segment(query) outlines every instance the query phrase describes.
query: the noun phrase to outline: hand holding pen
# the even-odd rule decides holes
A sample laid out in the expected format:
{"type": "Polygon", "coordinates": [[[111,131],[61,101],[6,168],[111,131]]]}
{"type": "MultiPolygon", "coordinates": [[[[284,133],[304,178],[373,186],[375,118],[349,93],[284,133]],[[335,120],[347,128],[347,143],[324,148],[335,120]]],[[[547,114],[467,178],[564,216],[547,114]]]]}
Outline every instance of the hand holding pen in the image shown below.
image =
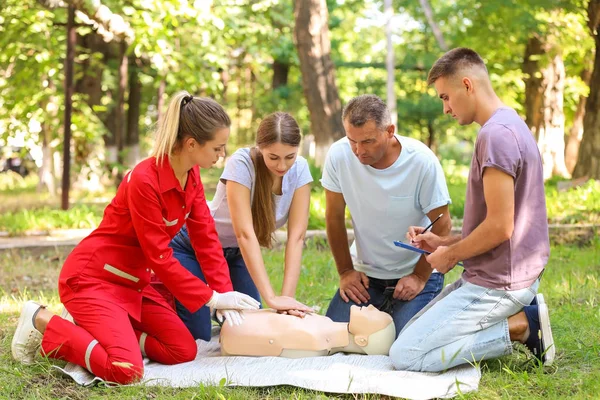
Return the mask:
{"type": "Polygon", "coordinates": [[[435,251],[436,248],[442,244],[440,237],[430,232],[427,234],[432,227],[443,215],[443,213],[436,218],[425,228],[413,226],[410,227],[406,236],[410,243],[417,247],[431,252],[435,251]]]}

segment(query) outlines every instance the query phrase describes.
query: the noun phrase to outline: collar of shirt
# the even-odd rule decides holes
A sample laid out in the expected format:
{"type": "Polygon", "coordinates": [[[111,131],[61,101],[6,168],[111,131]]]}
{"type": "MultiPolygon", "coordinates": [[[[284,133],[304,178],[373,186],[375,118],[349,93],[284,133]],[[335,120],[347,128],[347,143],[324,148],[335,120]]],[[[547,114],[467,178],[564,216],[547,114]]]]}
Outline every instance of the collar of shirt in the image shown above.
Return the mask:
{"type": "MultiPolygon", "coordinates": [[[[155,164],[158,172],[159,185],[161,193],[164,193],[172,189],[176,189],[178,190],[185,191],[185,189],[180,187],[179,183],[172,168],[168,157],[164,157],[162,165],[155,164]]],[[[199,176],[198,167],[194,166],[188,173],[188,178],[187,182],[193,183],[193,187],[196,187],[199,182],[199,176]]]]}

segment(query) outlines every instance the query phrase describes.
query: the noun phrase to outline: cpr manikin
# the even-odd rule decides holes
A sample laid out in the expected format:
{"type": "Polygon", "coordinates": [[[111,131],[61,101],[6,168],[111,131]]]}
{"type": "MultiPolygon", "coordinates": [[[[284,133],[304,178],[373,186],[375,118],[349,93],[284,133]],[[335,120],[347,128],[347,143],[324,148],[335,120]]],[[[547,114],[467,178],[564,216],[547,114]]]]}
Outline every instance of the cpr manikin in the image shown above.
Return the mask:
{"type": "Polygon", "coordinates": [[[303,318],[278,313],[273,310],[250,310],[244,312],[244,322],[240,325],[223,324],[220,337],[222,355],[255,356],[278,356],[292,358],[322,356],[342,352],[357,353],[371,355],[388,355],[391,346],[395,339],[395,327],[391,316],[370,305],[366,307],[351,306],[350,323],[333,322],[330,318],[310,313],[303,318]]]}

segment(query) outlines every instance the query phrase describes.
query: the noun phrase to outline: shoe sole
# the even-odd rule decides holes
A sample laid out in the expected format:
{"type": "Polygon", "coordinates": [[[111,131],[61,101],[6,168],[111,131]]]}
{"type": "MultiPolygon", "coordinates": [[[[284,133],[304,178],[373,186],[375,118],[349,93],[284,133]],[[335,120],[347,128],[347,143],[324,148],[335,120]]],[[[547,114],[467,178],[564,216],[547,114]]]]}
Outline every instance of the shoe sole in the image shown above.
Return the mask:
{"type": "Polygon", "coordinates": [[[544,303],[538,303],[538,309],[540,325],[542,336],[541,340],[542,340],[543,353],[544,365],[548,366],[552,364],[554,360],[556,351],[555,352],[555,348],[552,333],[547,305],[544,303]]]}
{"type": "Polygon", "coordinates": [[[537,295],[536,293],[536,300],[538,305],[541,304],[546,304],[545,302],[544,295],[542,293],[538,293],[537,295]]]}
{"type": "Polygon", "coordinates": [[[19,360],[16,354],[15,353],[15,346],[20,332],[23,328],[23,326],[26,320],[26,315],[25,310],[28,305],[29,302],[26,302],[23,306],[21,310],[21,312],[16,330],[15,331],[11,344],[11,352],[14,360],[21,361],[21,362],[26,365],[30,365],[34,363],[32,362],[20,360],[19,360]]]}

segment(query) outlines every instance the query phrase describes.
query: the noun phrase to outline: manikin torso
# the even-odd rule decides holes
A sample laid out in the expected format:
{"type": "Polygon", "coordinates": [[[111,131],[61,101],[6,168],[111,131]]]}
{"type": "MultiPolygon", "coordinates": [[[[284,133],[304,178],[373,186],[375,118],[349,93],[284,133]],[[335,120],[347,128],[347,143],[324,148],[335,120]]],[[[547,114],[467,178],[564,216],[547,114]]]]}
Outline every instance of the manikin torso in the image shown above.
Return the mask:
{"type": "Polygon", "coordinates": [[[392,318],[387,314],[378,310],[374,306],[364,307],[352,306],[349,323],[334,322],[330,318],[315,314],[309,314],[303,318],[277,313],[272,310],[260,310],[244,311],[244,320],[242,325],[234,326],[225,323],[221,330],[220,342],[222,355],[265,356],[278,356],[292,358],[329,355],[338,352],[348,352],[366,354],[387,354],[395,338],[395,330],[392,318]]]}

